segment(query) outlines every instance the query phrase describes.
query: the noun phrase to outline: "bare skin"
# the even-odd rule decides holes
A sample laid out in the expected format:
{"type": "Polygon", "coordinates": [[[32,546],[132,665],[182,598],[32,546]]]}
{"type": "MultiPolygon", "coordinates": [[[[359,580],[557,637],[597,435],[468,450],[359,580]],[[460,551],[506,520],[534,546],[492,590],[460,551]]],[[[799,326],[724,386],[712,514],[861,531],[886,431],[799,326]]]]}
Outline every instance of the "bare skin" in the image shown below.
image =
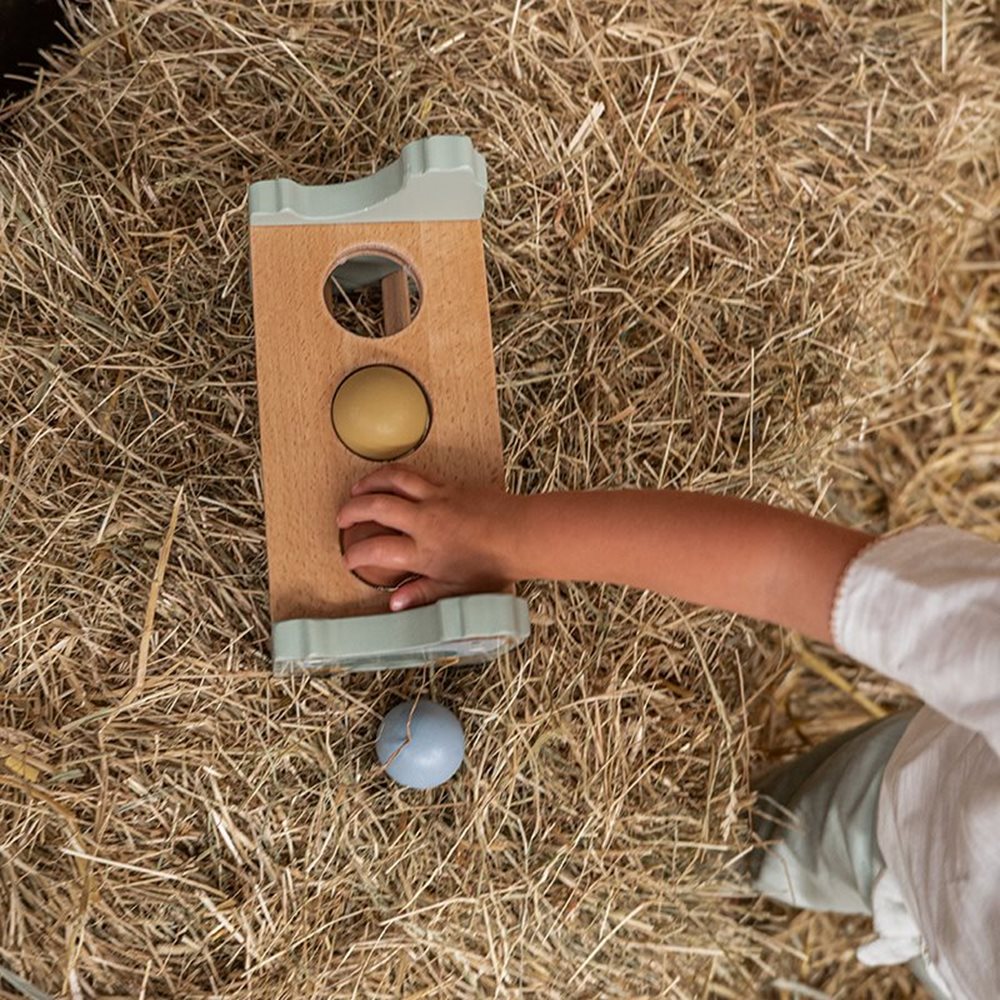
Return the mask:
{"type": "Polygon", "coordinates": [[[776,623],[830,643],[830,612],[839,581],[849,562],[874,538],[868,534],[774,507],[726,497],[669,490],[600,491],[519,496],[496,490],[475,490],[435,483],[400,464],[382,466],[356,484],[336,520],[340,528],[371,520],[402,534],[377,536],[351,545],[343,555],[350,570],[396,572],[418,575],[393,593],[390,605],[393,611],[428,603],[445,596],[495,590],[524,579],[603,582],[631,586],[776,623]]]}

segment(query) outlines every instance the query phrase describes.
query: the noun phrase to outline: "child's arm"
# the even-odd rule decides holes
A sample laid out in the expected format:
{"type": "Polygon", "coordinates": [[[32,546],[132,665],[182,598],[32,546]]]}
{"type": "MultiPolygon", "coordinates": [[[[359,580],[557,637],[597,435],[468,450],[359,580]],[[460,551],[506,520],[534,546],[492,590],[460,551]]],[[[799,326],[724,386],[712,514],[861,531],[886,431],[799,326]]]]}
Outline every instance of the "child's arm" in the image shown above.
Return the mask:
{"type": "Polygon", "coordinates": [[[446,595],[495,588],[520,579],[579,580],[629,585],[782,624],[824,641],[830,641],[830,611],[840,577],[851,559],[872,539],[869,535],[799,514],[732,498],[667,490],[564,493],[516,497],[496,491],[472,491],[433,484],[401,466],[385,466],[359,482],[337,519],[340,527],[373,520],[404,534],[380,536],[351,546],[344,555],[348,567],[408,571],[421,576],[393,594],[393,609],[424,603],[446,595]]]}

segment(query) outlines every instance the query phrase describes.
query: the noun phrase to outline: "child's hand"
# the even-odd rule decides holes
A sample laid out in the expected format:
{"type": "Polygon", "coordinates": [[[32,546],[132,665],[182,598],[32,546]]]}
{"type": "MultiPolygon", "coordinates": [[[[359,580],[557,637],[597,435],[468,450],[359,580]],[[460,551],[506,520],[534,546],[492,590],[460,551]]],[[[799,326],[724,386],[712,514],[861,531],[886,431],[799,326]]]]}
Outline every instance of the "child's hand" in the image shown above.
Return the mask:
{"type": "Polygon", "coordinates": [[[389,606],[394,610],[430,603],[443,597],[477,592],[501,590],[514,581],[507,561],[515,523],[513,511],[517,498],[498,490],[476,490],[436,484],[400,464],[382,466],[352,487],[352,497],[338,513],[337,524],[341,530],[365,522],[374,522],[402,534],[385,534],[355,542],[344,551],[345,564],[350,571],[381,571],[415,575],[419,578],[403,584],[392,595],[389,606]]]}

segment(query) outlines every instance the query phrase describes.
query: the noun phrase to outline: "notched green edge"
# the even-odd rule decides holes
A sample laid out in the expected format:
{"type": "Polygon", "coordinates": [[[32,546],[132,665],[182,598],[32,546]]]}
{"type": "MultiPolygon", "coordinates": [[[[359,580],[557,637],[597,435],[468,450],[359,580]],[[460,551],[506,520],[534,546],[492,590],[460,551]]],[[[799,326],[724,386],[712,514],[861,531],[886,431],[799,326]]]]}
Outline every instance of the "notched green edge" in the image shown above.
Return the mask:
{"type": "Polygon", "coordinates": [[[465,135],[427,137],[407,144],[398,159],[369,177],[332,185],[306,186],[285,178],[255,182],[249,187],[250,226],[285,226],[352,222],[437,221],[478,219],[482,216],[484,197],[488,185],[485,161],[465,135]]]}

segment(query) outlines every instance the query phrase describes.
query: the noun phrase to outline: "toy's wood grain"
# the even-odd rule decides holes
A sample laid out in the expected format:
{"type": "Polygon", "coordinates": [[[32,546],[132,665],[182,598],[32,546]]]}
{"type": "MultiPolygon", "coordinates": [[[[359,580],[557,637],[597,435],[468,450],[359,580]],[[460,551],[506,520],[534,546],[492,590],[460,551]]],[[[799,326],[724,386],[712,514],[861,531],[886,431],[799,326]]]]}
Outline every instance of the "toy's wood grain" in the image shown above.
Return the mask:
{"type": "Polygon", "coordinates": [[[423,445],[403,461],[432,478],[472,485],[503,485],[501,441],[480,222],[476,221],[254,227],[250,231],[271,614],[275,622],[300,617],[332,617],[386,611],[389,598],[358,581],[342,567],[335,517],[353,482],[377,466],[347,452],[334,435],[330,413],[333,394],[342,377],[365,364],[390,363],[409,371],[422,383],[432,403],[432,427],[423,445]],[[386,250],[408,262],[422,285],[421,306],[411,325],[393,337],[369,338],[353,336],[336,325],[324,303],[323,285],[335,262],[354,249],[386,250]]]}

